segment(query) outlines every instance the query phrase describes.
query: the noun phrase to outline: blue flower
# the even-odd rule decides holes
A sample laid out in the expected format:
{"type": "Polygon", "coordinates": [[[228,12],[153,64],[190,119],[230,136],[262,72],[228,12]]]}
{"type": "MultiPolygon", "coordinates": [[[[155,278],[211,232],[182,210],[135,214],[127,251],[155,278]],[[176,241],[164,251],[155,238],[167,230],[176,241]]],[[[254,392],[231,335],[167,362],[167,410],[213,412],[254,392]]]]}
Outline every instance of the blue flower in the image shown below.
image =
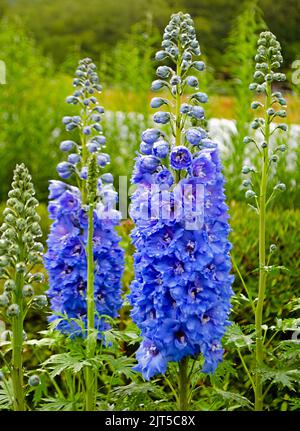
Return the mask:
{"type": "Polygon", "coordinates": [[[172,168],[177,170],[182,169],[186,169],[190,167],[192,162],[192,156],[190,152],[186,147],[182,146],[176,146],[171,152],[170,157],[170,161],[172,168]]]}
{"type": "Polygon", "coordinates": [[[162,140],[158,140],[160,141],[155,142],[153,146],[153,153],[155,156],[163,159],[164,158],[168,155],[169,151],[169,146],[168,142],[162,140]]]}
{"type": "MultiPolygon", "coordinates": [[[[87,266],[85,250],[88,226],[86,210],[82,209],[79,189],[66,190],[61,194],[62,188],[60,184],[52,182],[50,186],[50,196],[55,196],[48,205],[56,210],[50,210],[54,219],[47,242],[48,250],[45,256],[45,266],[48,273],[50,286],[47,293],[49,298],[52,312],[49,321],[58,321],[57,329],[72,336],[86,336],[77,320],[81,320],[85,327],[87,311],[86,306],[87,266]]],[[[113,228],[118,222],[118,218],[106,218],[103,205],[98,204],[94,214],[95,301],[97,310],[95,326],[101,332],[109,327],[102,316],[107,315],[115,318],[121,305],[121,280],[123,269],[124,254],[119,245],[119,239],[113,228]]]]}
{"type": "MultiPolygon", "coordinates": [[[[140,328],[143,341],[137,353],[138,366],[136,368],[147,380],[156,374],[165,373],[168,362],[181,360],[185,356],[196,356],[202,353],[204,360],[203,372],[212,373],[222,359],[223,353],[221,340],[229,323],[230,301],[233,292],[231,288],[233,277],[230,273],[231,268],[229,252],[231,247],[228,237],[230,229],[228,223],[228,209],[224,201],[224,182],[217,148],[198,150],[191,158],[187,177],[179,181],[173,191],[174,179],[172,173],[166,167],[145,177],[136,177],[137,189],[132,197],[131,214],[136,226],[132,233],[132,239],[137,251],[134,256],[135,278],[132,284],[129,299],[133,307],[132,318],[140,328]],[[186,208],[176,214],[177,194],[183,186],[189,183],[192,187],[192,200],[196,198],[196,186],[199,182],[203,186],[202,207],[202,223],[195,229],[187,229],[187,223],[191,218],[190,210],[186,208]],[[158,184],[159,190],[145,188],[145,180],[147,185],[158,184]],[[162,215],[167,213],[169,209],[169,218],[162,215]]],[[[139,163],[138,157],[135,169],[139,163]]]]}
{"type": "Polygon", "coordinates": [[[168,169],[164,168],[157,174],[156,179],[157,184],[159,184],[161,189],[169,189],[172,185],[174,182],[174,178],[172,174],[168,169]]]}
{"type": "Polygon", "coordinates": [[[158,140],[161,135],[161,131],[158,129],[151,128],[153,129],[148,129],[143,132],[142,135],[142,140],[148,144],[152,144],[156,141],[158,140]]]}
{"type": "Polygon", "coordinates": [[[142,141],[140,145],[140,152],[145,155],[150,155],[152,154],[153,144],[150,144],[142,141]]]}
{"type": "Polygon", "coordinates": [[[194,76],[188,76],[186,79],[187,84],[191,87],[197,88],[199,84],[198,81],[198,79],[194,76]]]}
{"type": "Polygon", "coordinates": [[[156,112],[153,117],[154,122],[158,123],[159,124],[167,124],[170,120],[170,114],[168,112],[160,111],[158,112],[156,112]]]}
{"type": "Polygon", "coordinates": [[[57,329],[72,336],[86,336],[87,316],[87,263],[88,213],[91,200],[94,202],[93,223],[94,296],[95,300],[95,327],[98,331],[98,337],[102,338],[102,332],[109,327],[103,316],[117,317],[121,302],[121,280],[124,263],[124,255],[119,245],[120,239],[114,230],[120,219],[120,213],[114,209],[118,197],[113,188],[113,176],[109,173],[103,173],[101,169],[110,162],[110,155],[100,152],[107,139],[101,134],[100,115],[105,111],[98,104],[96,97],[91,95],[101,90],[93,62],[88,58],[80,61],[74,84],[76,88],[74,94],[67,99],[67,103],[80,104],[80,115],[63,117],[63,122],[70,131],[76,126],[79,130],[79,136],[86,135],[77,143],[68,140],[61,142],[61,151],[77,150],[74,154],[69,154],[68,161],[60,162],[57,167],[58,174],[64,179],[70,178],[71,174],[76,175],[76,187],[60,181],[50,181],[48,210],[50,218],[53,220],[47,242],[48,250],[45,256],[45,267],[49,276],[49,288],[48,293],[52,313],[48,320],[57,322],[57,329]],[[93,166],[93,157],[90,153],[96,153],[97,166],[93,166]]]}
{"type": "Polygon", "coordinates": [[[169,362],[178,361],[186,357],[197,358],[201,353],[204,359],[203,372],[213,373],[223,357],[221,341],[229,323],[230,303],[233,278],[231,274],[228,210],[225,200],[223,175],[217,145],[209,139],[206,130],[194,125],[204,118],[204,109],[197,104],[207,102],[207,95],[200,92],[188,96],[189,103],[182,103],[178,112],[173,103],[178,96],[183,97],[186,86],[198,87],[198,79],[188,74],[192,68],[202,71],[205,63],[193,59],[193,55],[201,55],[191,15],[180,13],[173,15],[165,31],[161,50],[156,57],[159,61],[170,57],[176,64],[172,71],[170,61],[167,66],[160,66],[157,71],[162,80],[153,81],[152,90],[168,87],[172,101],[154,98],[150,106],[158,108],[167,102],[171,118],[165,116],[165,112],[157,112],[153,118],[160,123],[169,123],[168,130],[148,129],[142,135],[141,153],[136,156],[132,179],[136,187],[131,199],[130,214],[135,224],[131,237],[136,250],[134,257],[135,278],[132,283],[129,298],[132,308],[131,315],[141,332],[142,342],[136,354],[138,364],[135,368],[148,380],[157,374],[165,373],[169,362]],[[167,158],[169,146],[172,150],[167,158]]]}
{"type": "Polygon", "coordinates": [[[66,140],[61,142],[60,147],[61,151],[67,151],[65,152],[72,150],[76,144],[75,142],[68,140],[66,140]]]}
{"type": "Polygon", "coordinates": [[[210,151],[208,151],[204,150],[200,152],[198,156],[194,158],[192,168],[193,172],[193,176],[200,180],[198,181],[200,182],[207,183],[212,180],[214,179],[216,171],[216,167],[211,158],[211,156],[210,151]]]}
{"type": "Polygon", "coordinates": [[[154,156],[152,156],[148,155],[150,156],[145,156],[141,157],[140,162],[139,168],[142,173],[153,173],[161,163],[159,158],[154,156]]]}
{"type": "Polygon", "coordinates": [[[194,118],[198,120],[202,120],[204,117],[204,109],[202,107],[198,106],[192,106],[191,110],[189,111],[189,115],[194,118]]]}
{"type": "Polygon", "coordinates": [[[207,132],[203,129],[199,127],[192,127],[194,128],[189,128],[186,132],[186,138],[189,143],[193,145],[199,145],[203,139],[207,137],[207,132]]]}
{"type": "Polygon", "coordinates": [[[156,374],[165,374],[167,367],[167,362],[153,342],[149,340],[145,339],[141,344],[136,354],[137,359],[139,364],[135,367],[135,370],[143,373],[144,377],[148,380],[156,374]]]}

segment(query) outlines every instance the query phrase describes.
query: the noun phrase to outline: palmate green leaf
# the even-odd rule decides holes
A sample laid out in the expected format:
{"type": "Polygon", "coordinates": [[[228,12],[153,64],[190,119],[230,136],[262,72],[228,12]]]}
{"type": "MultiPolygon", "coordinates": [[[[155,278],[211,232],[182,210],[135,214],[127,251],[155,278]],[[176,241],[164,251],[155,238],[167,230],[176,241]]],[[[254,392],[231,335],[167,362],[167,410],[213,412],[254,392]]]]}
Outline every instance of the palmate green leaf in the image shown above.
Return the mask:
{"type": "Polygon", "coordinates": [[[77,373],[81,371],[83,367],[91,365],[89,361],[82,357],[83,356],[79,353],[72,352],[72,354],[68,353],[57,354],[52,356],[47,360],[42,365],[53,371],[50,372],[51,378],[61,374],[64,371],[69,371],[75,373],[77,373]]]}
{"type": "Polygon", "coordinates": [[[0,410],[6,410],[11,408],[11,401],[7,392],[4,388],[0,388],[0,410]]]}
{"type": "Polygon", "coordinates": [[[296,298],[298,299],[295,299],[291,301],[290,302],[292,306],[292,312],[300,311],[300,298],[296,298]]]}
{"type": "Polygon", "coordinates": [[[13,399],[12,397],[13,391],[11,379],[7,380],[6,379],[6,384],[0,382],[0,410],[6,410],[11,408],[13,403],[12,401],[13,399]]]}
{"type": "Polygon", "coordinates": [[[108,329],[110,330],[105,331],[105,339],[107,344],[113,343],[111,344],[117,343],[121,341],[128,343],[129,345],[135,343],[139,341],[140,337],[137,333],[131,330],[132,331],[121,331],[113,329],[108,329]]]}
{"type": "Polygon", "coordinates": [[[224,337],[224,341],[223,342],[224,346],[232,346],[232,345],[240,349],[241,348],[247,347],[249,348],[253,342],[253,338],[254,334],[247,335],[243,333],[242,329],[241,328],[238,324],[234,323],[228,327],[224,337]]]}
{"type": "Polygon", "coordinates": [[[41,339],[33,339],[26,341],[26,344],[30,346],[43,347],[52,348],[57,342],[55,339],[51,338],[43,338],[41,339]]]}
{"type": "Polygon", "coordinates": [[[82,410],[82,401],[78,399],[70,400],[62,398],[54,398],[48,397],[50,398],[44,398],[43,401],[43,405],[38,409],[41,411],[75,411],[82,410]]]}
{"type": "Polygon", "coordinates": [[[276,329],[283,331],[283,332],[288,331],[300,331],[300,318],[296,319],[292,318],[289,318],[285,319],[276,319],[276,329]]]}
{"type": "Polygon", "coordinates": [[[291,390],[294,390],[294,386],[296,382],[300,382],[300,374],[298,369],[273,369],[266,367],[256,370],[262,377],[262,382],[270,381],[274,384],[282,387],[286,387],[291,390]]]}
{"type": "Polygon", "coordinates": [[[284,340],[280,342],[278,347],[279,353],[279,359],[282,361],[289,361],[296,365],[298,369],[299,367],[300,369],[300,339],[293,339],[291,340],[284,340]]]}
{"type": "Polygon", "coordinates": [[[166,394],[164,392],[160,386],[156,385],[155,386],[155,381],[150,381],[152,382],[133,382],[127,385],[118,387],[113,390],[114,395],[125,397],[125,396],[130,397],[136,395],[153,395],[160,399],[164,399],[166,394]]]}
{"type": "Polygon", "coordinates": [[[106,354],[102,354],[101,357],[101,361],[108,364],[112,369],[114,373],[120,374],[124,374],[127,378],[132,379],[135,377],[136,373],[132,369],[136,362],[133,358],[128,357],[124,356],[116,358],[114,356],[106,354]]]}
{"type": "Polygon", "coordinates": [[[225,391],[218,388],[214,388],[215,391],[218,396],[222,398],[222,400],[230,404],[229,410],[233,410],[240,407],[245,407],[249,409],[253,409],[253,404],[249,399],[244,396],[228,391],[225,391]]]}

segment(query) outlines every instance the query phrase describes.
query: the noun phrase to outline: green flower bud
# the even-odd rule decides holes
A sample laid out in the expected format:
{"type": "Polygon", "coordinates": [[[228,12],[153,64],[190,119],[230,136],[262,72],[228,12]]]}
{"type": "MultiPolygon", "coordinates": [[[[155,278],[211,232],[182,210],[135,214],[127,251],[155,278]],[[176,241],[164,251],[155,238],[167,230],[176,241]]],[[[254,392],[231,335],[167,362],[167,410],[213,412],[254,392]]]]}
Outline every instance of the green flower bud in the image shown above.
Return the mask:
{"type": "Polygon", "coordinates": [[[37,295],[34,299],[34,300],[37,305],[38,306],[42,308],[43,307],[47,306],[48,302],[46,295],[37,295]]]}
{"type": "Polygon", "coordinates": [[[274,190],[279,191],[280,191],[284,192],[286,189],[286,185],[284,183],[281,183],[277,184],[274,188],[274,190]]]}
{"type": "Polygon", "coordinates": [[[279,157],[275,154],[274,153],[271,157],[271,161],[275,163],[277,163],[279,159],[279,157]]]}
{"type": "Polygon", "coordinates": [[[279,99],[278,97],[278,101],[281,106],[286,106],[287,104],[286,99],[280,97],[279,99]]]}
{"type": "Polygon", "coordinates": [[[44,249],[44,248],[43,244],[39,242],[35,242],[35,243],[32,248],[34,251],[42,253],[44,249]]]}
{"type": "Polygon", "coordinates": [[[280,110],[275,114],[278,116],[282,118],[286,117],[287,114],[285,110],[280,110]]]}
{"type": "Polygon", "coordinates": [[[0,307],[7,307],[9,303],[9,298],[7,294],[5,293],[4,293],[0,295],[0,307]]]}
{"type": "Polygon", "coordinates": [[[24,230],[26,226],[26,222],[23,218],[19,218],[16,222],[16,226],[20,231],[24,230]]]}
{"type": "Polygon", "coordinates": [[[16,286],[15,281],[11,279],[9,279],[5,281],[4,285],[4,289],[7,293],[8,292],[15,290],[16,286]]]}
{"type": "Polygon", "coordinates": [[[279,129],[285,131],[287,131],[287,125],[283,123],[281,124],[280,124],[276,127],[279,129]]]}
{"type": "Polygon", "coordinates": [[[29,385],[29,386],[34,387],[36,387],[40,385],[40,379],[38,375],[34,375],[30,376],[28,381],[29,385]]]}
{"type": "Polygon", "coordinates": [[[22,274],[24,274],[26,271],[26,266],[24,262],[20,262],[16,264],[16,272],[22,274]]]}
{"type": "Polygon", "coordinates": [[[9,260],[7,256],[0,256],[0,267],[5,267],[9,265],[9,260]]]}
{"type": "Polygon", "coordinates": [[[265,76],[265,80],[268,82],[272,82],[274,78],[273,74],[270,73],[265,76]]]}
{"type": "Polygon", "coordinates": [[[283,144],[279,146],[278,147],[277,149],[282,152],[285,152],[287,148],[285,144],[283,144]]]}
{"type": "Polygon", "coordinates": [[[17,317],[19,315],[20,311],[19,306],[16,304],[12,304],[8,307],[7,312],[7,316],[10,317],[17,317]]]}
{"type": "Polygon", "coordinates": [[[253,76],[253,79],[254,77],[255,81],[260,82],[262,82],[265,77],[264,73],[261,71],[256,71],[253,76]]]}
{"type": "Polygon", "coordinates": [[[34,274],[30,274],[30,281],[32,282],[43,283],[45,279],[44,274],[39,272],[38,272],[34,274]]]}
{"type": "Polygon", "coordinates": [[[253,139],[251,137],[247,136],[243,139],[243,141],[246,145],[247,144],[253,141],[253,139]]]}
{"type": "Polygon", "coordinates": [[[22,241],[26,244],[32,244],[34,240],[34,238],[31,233],[27,232],[22,236],[22,241]]]}
{"type": "Polygon", "coordinates": [[[253,109],[256,109],[263,106],[260,102],[256,101],[253,101],[251,105],[252,110],[253,109]]]}
{"type": "Polygon", "coordinates": [[[254,120],[251,124],[251,128],[255,130],[259,128],[260,126],[259,122],[256,120],[254,120]]]}
{"type": "Polygon", "coordinates": [[[0,249],[7,249],[9,245],[9,243],[6,239],[2,239],[1,237],[0,242],[0,249]]]}
{"type": "Polygon", "coordinates": [[[270,253],[274,253],[272,252],[276,251],[277,247],[276,244],[271,244],[270,247],[270,253]]]}
{"type": "Polygon", "coordinates": [[[32,297],[34,294],[34,290],[32,286],[28,284],[27,284],[23,286],[22,293],[24,297],[32,297]]]}
{"type": "Polygon", "coordinates": [[[249,90],[252,91],[256,90],[258,85],[257,83],[251,83],[249,86],[249,90]]]}
{"type": "Polygon", "coordinates": [[[6,223],[12,224],[15,223],[16,219],[14,215],[11,213],[10,213],[6,215],[4,219],[6,223]]]}
{"type": "Polygon", "coordinates": [[[251,186],[251,180],[247,179],[243,181],[242,184],[243,187],[247,188],[251,186]]]}
{"type": "Polygon", "coordinates": [[[242,171],[243,174],[247,174],[250,173],[251,169],[247,166],[243,166],[242,171]]]}
{"type": "Polygon", "coordinates": [[[250,199],[254,197],[256,197],[256,193],[252,190],[250,189],[246,191],[245,195],[246,199],[250,199]]]}

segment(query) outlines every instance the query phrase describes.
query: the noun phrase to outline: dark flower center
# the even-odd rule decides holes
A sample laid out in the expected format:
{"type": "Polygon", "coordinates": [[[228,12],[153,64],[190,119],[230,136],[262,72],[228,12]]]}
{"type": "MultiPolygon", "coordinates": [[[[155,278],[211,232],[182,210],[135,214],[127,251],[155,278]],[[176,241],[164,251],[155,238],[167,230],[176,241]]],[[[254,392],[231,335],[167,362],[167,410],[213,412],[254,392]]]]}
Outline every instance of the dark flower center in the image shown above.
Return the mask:
{"type": "Polygon", "coordinates": [[[189,241],[186,246],[186,249],[188,253],[192,254],[194,252],[195,248],[195,242],[191,241],[189,241]]]}
{"type": "Polygon", "coordinates": [[[176,333],[176,337],[179,342],[183,344],[184,342],[185,344],[185,333],[181,330],[180,330],[176,333]]]}

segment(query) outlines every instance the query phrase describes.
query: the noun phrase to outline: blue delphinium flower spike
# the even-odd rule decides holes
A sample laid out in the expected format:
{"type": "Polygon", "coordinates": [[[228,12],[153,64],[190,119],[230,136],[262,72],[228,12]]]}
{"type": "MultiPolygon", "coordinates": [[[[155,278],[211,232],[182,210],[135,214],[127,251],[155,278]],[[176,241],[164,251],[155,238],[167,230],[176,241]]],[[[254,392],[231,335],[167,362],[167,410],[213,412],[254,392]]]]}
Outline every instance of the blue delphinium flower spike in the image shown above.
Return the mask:
{"type": "Polygon", "coordinates": [[[95,326],[100,332],[108,327],[101,316],[106,315],[116,317],[121,304],[121,278],[123,270],[123,252],[119,246],[119,238],[114,229],[119,223],[120,213],[114,209],[118,194],[113,189],[113,176],[108,173],[101,174],[101,170],[109,164],[109,155],[103,152],[105,141],[100,123],[103,110],[94,95],[101,90],[95,66],[89,58],[79,62],[74,81],[75,93],[67,98],[67,102],[76,105],[80,108],[80,115],[63,117],[63,123],[68,131],[77,131],[79,139],[63,141],[60,146],[61,150],[69,153],[67,160],[58,164],[57,170],[62,179],[76,180],[75,186],[63,181],[50,180],[49,193],[49,215],[53,221],[47,243],[48,250],[45,256],[45,265],[48,272],[50,287],[48,291],[52,312],[49,320],[59,322],[57,327],[61,332],[73,335],[82,335],[82,327],[87,325],[86,291],[87,287],[87,262],[86,251],[88,227],[88,219],[87,214],[89,205],[94,204],[93,250],[95,267],[94,274],[94,293],[96,313],[95,326]],[[88,182],[90,161],[94,156],[97,163],[96,173],[94,173],[95,187],[91,201],[88,182]],[[78,320],[82,319],[82,325],[78,320]]]}
{"type": "Polygon", "coordinates": [[[154,122],[170,125],[171,135],[167,135],[165,129],[147,129],[142,135],[141,150],[136,159],[132,180],[136,187],[131,204],[131,215],[136,225],[131,237],[137,250],[134,256],[135,276],[129,298],[132,305],[132,318],[140,329],[143,340],[137,352],[137,368],[147,380],[156,374],[165,373],[169,361],[179,361],[186,357],[202,354],[204,358],[203,372],[213,373],[223,356],[221,341],[228,324],[233,277],[230,273],[231,266],[229,253],[231,246],[229,240],[228,208],[225,203],[224,182],[217,144],[211,141],[201,122],[204,116],[204,109],[198,104],[207,102],[206,94],[198,92],[188,96],[188,103],[182,101],[184,88],[198,88],[198,78],[190,74],[192,69],[204,70],[204,62],[194,61],[192,57],[200,55],[200,48],[196,39],[192,18],[187,14],[180,13],[173,16],[165,31],[161,50],[156,55],[157,60],[169,59],[177,67],[159,66],[157,72],[160,80],[153,82],[152,90],[167,88],[171,96],[171,100],[155,97],[150,104],[154,108],[165,107],[164,115],[160,112],[154,115],[154,122]],[[162,155],[157,150],[161,145],[164,149],[162,155]]]}

